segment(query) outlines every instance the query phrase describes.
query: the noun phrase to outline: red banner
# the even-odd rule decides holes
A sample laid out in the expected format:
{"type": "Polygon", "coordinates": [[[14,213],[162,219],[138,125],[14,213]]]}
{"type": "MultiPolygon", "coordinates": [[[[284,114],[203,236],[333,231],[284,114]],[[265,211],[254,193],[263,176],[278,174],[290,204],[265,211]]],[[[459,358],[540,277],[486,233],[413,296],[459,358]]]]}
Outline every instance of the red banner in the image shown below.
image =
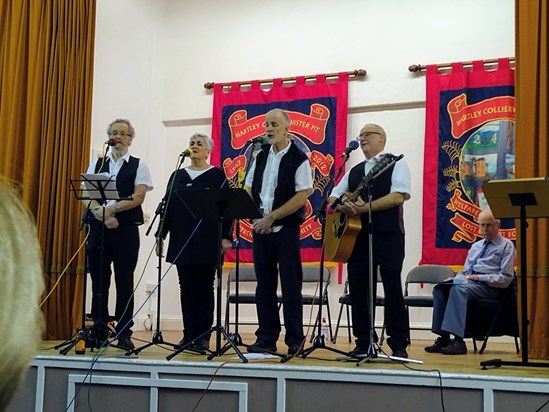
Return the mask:
{"type": "MultiPolygon", "coordinates": [[[[347,140],[348,73],[341,73],[336,81],[328,81],[324,75],[318,75],[315,82],[309,83],[302,77],[297,78],[294,86],[283,85],[281,79],[275,79],[270,90],[261,89],[259,82],[252,82],[250,89],[244,91],[237,82],[232,84],[230,90],[226,91],[218,84],[214,84],[214,103],[212,129],[212,137],[215,143],[211,157],[213,165],[219,165],[225,171],[230,187],[240,187],[251,162],[252,149],[251,140],[265,133],[265,115],[270,109],[279,108],[286,110],[291,119],[290,134],[295,144],[309,156],[313,173],[313,194],[309,197],[306,208],[306,221],[302,224],[300,233],[302,258],[304,262],[318,261],[320,257],[321,227],[315,215],[332,183],[335,168],[340,166],[342,161],[336,154],[344,151],[347,140]]],[[[240,262],[253,262],[251,247],[253,231],[249,222],[244,220],[240,222],[240,262]]],[[[234,261],[234,250],[225,257],[225,261],[234,261]]]]}
{"type": "MultiPolygon", "coordinates": [[[[461,63],[453,63],[451,73],[439,74],[435,65],[427,67],[427,86],[423,213],[423,243],[421,264],[463,265],[469,246],[481,236],[477,223],[478,213],[489,205],[482,191],[482,185],[493,179],[514,179],[515,153],[515,140],[514,125],[515,113],[514,90],[514,70],[510,69],[509,59],[499,59],[497,70],[487,70],[482,61],[475,61],[471,71],[466,71],[461,63]]],[[[513,221],[502,222],[502,235],[514,240],[517,236],[513,221]]]]}

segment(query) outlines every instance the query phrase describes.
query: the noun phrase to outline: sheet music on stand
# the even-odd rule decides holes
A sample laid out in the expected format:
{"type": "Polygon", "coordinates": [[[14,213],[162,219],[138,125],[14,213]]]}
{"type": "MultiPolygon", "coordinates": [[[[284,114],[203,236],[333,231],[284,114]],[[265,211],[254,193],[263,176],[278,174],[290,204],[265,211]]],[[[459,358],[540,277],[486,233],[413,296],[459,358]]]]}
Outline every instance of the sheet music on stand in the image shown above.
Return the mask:
{"type": "Polygon", "coordinates": [[[113,177],[106,173],[93,174],[81,173],[82,178],[81,183],[83,187],[81,190],[84,200],[95,200],[99,201],[107,199],[110,200],[121,200],[121,198],[116,187],[116,182],[113,177]]]}

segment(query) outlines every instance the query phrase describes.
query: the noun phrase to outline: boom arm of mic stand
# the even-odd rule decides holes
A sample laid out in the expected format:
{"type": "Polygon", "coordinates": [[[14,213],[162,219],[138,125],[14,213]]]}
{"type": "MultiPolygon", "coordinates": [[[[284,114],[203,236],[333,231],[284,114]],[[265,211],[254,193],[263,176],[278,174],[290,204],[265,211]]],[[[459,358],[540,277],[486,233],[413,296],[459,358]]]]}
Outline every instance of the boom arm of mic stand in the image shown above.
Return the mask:
{"type": "MultiPolygon", "coordinates": [[[[157,207],[155,211],[155,215],[148,228],[146,232],[146,236],[148,236],[153,226],[156,219],[159,215],[162,215],[159,227],[158,236],[160,236],[160,232],[163,225],[163,215],[165,212],[166,204],[170,199],[172,192],[175,179],[175,171],[172,176],[168,185],[168,192],[162,199],[157,207]]],[[[177,164],[176,171],[180,169],[182,165],[184,160],[184,156],[181,157],[177,164]]]]}
{"type": "MultiPolygon", "coordinates": [[[[334,178],[331,182],[332,188],[332,190],[335,185],[335,182],[339,179],[343,172],[343,168],[349,159],[349,155],[347,153],[344,157],[344,161],[342,165],[340,166],[336,175],[334,178]]],[[[319,211],[314,215],[318,217],[318,213],[322,210],[326,210],[325,209],[329,195],[329,191],[327,189],[326,192],[325,198],[321,206],[319,211]]],[[[342,196],[341,196],[336,199],[336,200],[331,206],[332,210],[343,203],[342,196]]]]}

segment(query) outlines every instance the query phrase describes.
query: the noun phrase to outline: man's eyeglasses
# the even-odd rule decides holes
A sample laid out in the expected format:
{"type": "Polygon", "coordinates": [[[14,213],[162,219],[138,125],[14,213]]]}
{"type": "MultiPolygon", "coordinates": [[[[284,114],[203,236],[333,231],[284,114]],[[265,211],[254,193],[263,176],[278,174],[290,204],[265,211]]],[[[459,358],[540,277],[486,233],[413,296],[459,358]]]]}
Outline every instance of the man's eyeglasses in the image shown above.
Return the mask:
{"type": "Polygon", "coordinates": [[[109,133],[110,136],[118,136],[123,137],[130,136],[129,134],[123,131],[119,132],[118,131],[114,131],[109,133]]]}
{"type": "Polygon", "coordinates": [[[371,135],[380,135],[380,133],[374,132],[362,132],[364,133],[360,133],[356,140],[366,138],[370,136],[371,135]]]}

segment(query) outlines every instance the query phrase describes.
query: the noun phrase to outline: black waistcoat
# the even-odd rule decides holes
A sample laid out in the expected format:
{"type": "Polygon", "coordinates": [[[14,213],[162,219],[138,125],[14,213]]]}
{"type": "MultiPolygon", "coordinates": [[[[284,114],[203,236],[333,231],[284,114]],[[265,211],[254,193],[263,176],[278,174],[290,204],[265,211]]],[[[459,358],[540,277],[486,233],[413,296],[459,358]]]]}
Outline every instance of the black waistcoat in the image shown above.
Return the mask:
{"type": "MultiPolygon", "coordinates": [[[[299,167],[304,161],[308,161],[306,154],[301,150],[292,142],[288,152],[282,157],[278,172],[277,186],[275,190],[274,200],[272,210],[274,210],[280,207],[295,195],[295,178],[296,172],[299,167]]],[[[254,176],[252,186],[252,196],[257,206],[260,207],[260,192],[262,187],[263,177],[269,152],[271,145],[265,145],[258,154],[255,161],[256,162],[254,176]]],[[[273,226],[281,225],[290,226],[299,226],[304,220],[305,206],[294,213],[274,222],[273,226]]]]}
{"type": "MultiPolygon", "coordinates": [[[[130,156],[128,162],[124,161],[122,166],[116,177],[116,187],[121,197],[129,197],[134,193],[135,185],[135,180],[140,159],[130,156]]],[[[144,223],[143,212],[141,205],[140,205],[132,209],[115,213],[120,226],[121,225],[134,224],[140,225],[144,223]]],[[[95,169],[95,173],[109,173],[109,159],[107,158],[100,170],[99,168],[103,162],[101,157],[97,162],[95,169]]]]}
{"type": "MultiPolygon", "coordinates": [[[[400,232],[404,233],[402,222],[402,205],[385,210],[372,212],[373,233],[381,233],[400,232]]],[[[390,193],[391,185],[391,180],[394,168],[394,165],[376,178],[372,185],[372,201],[382,197],[390,193]]],[[[349,177],[349,190],[353,192],[357,190],[364,176],[364,166],[365,162],[362,162],[352,168],[349,177]]],[[[366,230],[368,221],[368,212],[361,215],[363,230],[366,230]]],[[[366,203],[368,200],[368,189],[365,187],[361,192],[361,197],[366,203]]]]}

